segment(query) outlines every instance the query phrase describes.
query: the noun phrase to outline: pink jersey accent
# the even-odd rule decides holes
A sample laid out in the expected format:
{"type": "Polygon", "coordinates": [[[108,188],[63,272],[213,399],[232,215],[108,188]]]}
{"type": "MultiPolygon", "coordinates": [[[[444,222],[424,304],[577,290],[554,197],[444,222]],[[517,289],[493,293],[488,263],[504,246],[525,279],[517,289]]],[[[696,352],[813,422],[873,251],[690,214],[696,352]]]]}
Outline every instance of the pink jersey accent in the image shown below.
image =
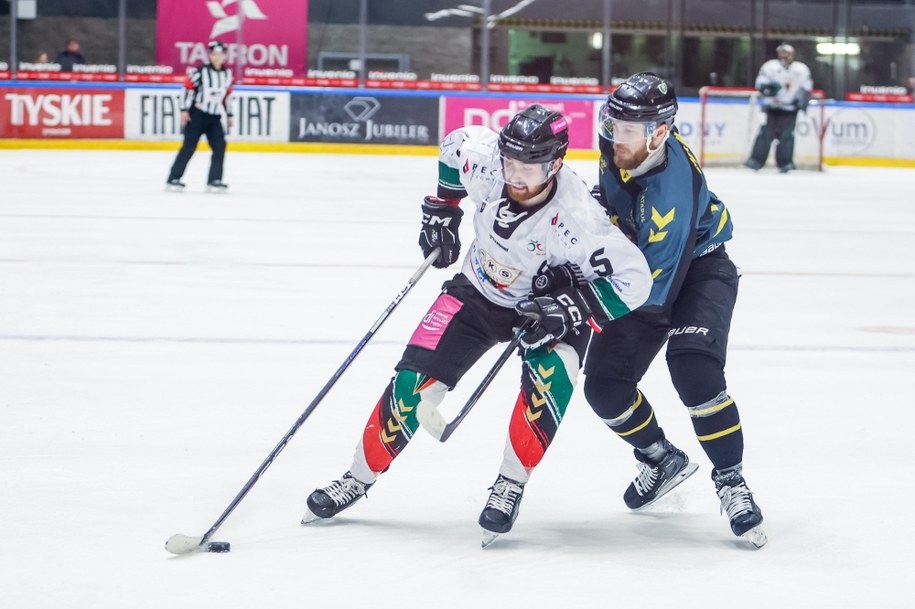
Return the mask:
{"type": "Polygon", "coordinates": [[[454,316],[463,307],[463,302],[454,297],[443,293],[434,303],[415,330],[408,343],[410,345],[417,346],[432,350],[436,349],[441,338],[454,316]]]}

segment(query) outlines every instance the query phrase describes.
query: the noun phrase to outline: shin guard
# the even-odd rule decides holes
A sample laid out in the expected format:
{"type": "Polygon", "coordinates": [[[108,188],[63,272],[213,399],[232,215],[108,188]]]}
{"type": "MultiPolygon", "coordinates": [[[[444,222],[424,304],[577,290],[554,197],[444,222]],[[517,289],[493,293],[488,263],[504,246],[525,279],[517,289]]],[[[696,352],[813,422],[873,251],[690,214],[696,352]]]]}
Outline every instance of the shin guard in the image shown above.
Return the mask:
{"type": "Polygon", "coordinates": [[[366,480],[365,468],[373,473],[372,480],[380,473],[385,471],[410,441],[419,424],[416,415],[417,409],[421,402],[429,401],[433,407],[440,403],[448,389],[446,385],[435,379],[410,370],[400,370],[388,385],[381,398],[377,403],[364,429],[362,439],[355,455],[354,472],[359,471],[361,480],[366,480]]]}
{"type": "Polygon", "coordinates": [[[521,379],[521,388],[512,413],[509,430],[509,436],[505,447],[503,464],[500,473],[519,482],[526,482],[532,469],[540,462],[556,433],[570,401],[579,371],[579,359],[575,349],[564,343],[560,343],[553,348],[542,348],[526,351],[524,358],[524,366],[521,379]]]}

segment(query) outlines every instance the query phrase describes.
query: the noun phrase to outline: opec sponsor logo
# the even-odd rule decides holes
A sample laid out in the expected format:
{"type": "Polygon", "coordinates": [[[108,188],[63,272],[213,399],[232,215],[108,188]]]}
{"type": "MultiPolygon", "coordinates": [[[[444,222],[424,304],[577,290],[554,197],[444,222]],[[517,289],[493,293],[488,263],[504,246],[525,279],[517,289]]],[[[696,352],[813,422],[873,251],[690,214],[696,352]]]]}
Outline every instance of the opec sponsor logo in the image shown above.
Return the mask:
{"type": "Polygon", "coordinates": [[[557,101],[553,100],[457,97],[445,97],[444,102],[444,128],[446,133],[465,126],[478,125],[487,127],[495,131],[500,131],[512,117],[530,105],[539,104],[563,115],[569,130],[570,148],[579,149],[591,149],[594,145],[594,103],[589,101],[571,100],[557,101]]]}
{"type": "Polygon", "coordinates": [[[157,14],[157,63],[178,69],[208,62],[207,41],[218,39],[227,45],[227,64],[232,67],[243,66],[254,69],[271,69],[284,70],[283,75],[304,74],[307,43],[308,0],[159,0],[157,14]]]}
{"type": "MultiPolygon", "coordinates": [[[[434,143],[433,133],[429,125],[420,123],[387,122],[381,114],[422,120],[423,112],[410,112],[410,105],[417,101],[392,98],[383,103],[374,97],[360,96],[348,98],[340,97],[347,100],[337,110],[327,109],[333,102],[325,98],[324,107],[315,109],[305,108],[294,127],[293,139],[301,141],[338,141],[384,143],[429,144],[434,143]]],[[[297,99],[303,100],[300,105],[311,104],[322,101],[302,96],[297,99]]]]}
{"type": "Polygon", "coordinates": [[[92,91],[41,89],[0,89],[0,137],[77,137],[98,138],[123,137],[123,92],[114,90],[102,92],[92,91]]]}

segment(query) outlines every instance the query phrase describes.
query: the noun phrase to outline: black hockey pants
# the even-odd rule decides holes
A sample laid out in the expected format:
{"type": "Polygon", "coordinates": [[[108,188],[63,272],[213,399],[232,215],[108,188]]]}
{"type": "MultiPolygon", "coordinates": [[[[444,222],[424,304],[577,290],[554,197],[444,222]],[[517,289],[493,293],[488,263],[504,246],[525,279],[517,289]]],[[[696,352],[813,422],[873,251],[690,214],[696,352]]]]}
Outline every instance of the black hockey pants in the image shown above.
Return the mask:
{"type": "Polygon", "coordinates": [[[776,164],[780,168],[786,168],[793,163],[794,145],[794,134],[797,116],[797,111],[790,111],[772,110],[767,112],[767,122],[761,126],[754,143],[751,158],[760,167],[766,163],[773,140],[777,140],[775,155],[776,164]]]}

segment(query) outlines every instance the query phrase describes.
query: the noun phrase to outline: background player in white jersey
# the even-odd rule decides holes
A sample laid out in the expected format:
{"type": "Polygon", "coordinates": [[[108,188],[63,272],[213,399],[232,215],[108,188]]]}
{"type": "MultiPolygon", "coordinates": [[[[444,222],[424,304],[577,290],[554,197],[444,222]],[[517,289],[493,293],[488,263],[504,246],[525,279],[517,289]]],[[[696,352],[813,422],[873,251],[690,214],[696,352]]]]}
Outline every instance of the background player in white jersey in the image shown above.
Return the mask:
{"type": "Polygon", "coordinates": [[[225,67],[227,45],[219,41],[213,41],[208,44],[209,63],[190,70],[185,83],[185,88],[181,103],[181,123],[184,128],[184,142],[171,168],[167,182],[167,190],[180,191],[186,187],[181,179],[201,137],[205,134],[212,151],[207,188],[210,192],[226,192],[227,186],[222,180],[226,146],[225,133],[222,123],[222,113],[226,114],[227,127],[231,128],[233,124],[230,101],[233,79],[231,70],[225,67]]]}
{"type": "Polygon", "coordinates": [[[672,83],[648,72],[633,75],[610,94],[601,110],[600,198],[616,224],[640,247],[651,269],[654,283],[647,301],[633,314],[607,324],[603,332],[592,339],[587,356],[585,394],[592,407],[612,431],[632,446],[641,471],[624,493],[624,503],[633,510],[644,509],[695,472],[698,466],[666,438],[655,412],[638,384],[665,342],[667,365],[674,385],[691,418],[696,436],[713,466],[712,480],[733,532],[759,547],[767,542],[761,527],[764,518],[742,476],[744,444],[741,421],[736,402],[728,393],[724,371],[731,320],[738,290],[738,271],[724,250],[733,228],[729,210],[708,188],[703,171],[673,124],[678,106],[672,83]]]}
{"type": "MultiPolygon", "coordinates": [[[[511,119],[501,133],[475,126],[455,130],[441,143],[438,195],[425,197],[420,245],[426,257],[438,246],[442,248],[434,266],[444,268],[459,260],[459,226],[463,213],[458,204],[464,196],[472,199],[474,236],[461,271],[450,280],[412,335],[392,378],[373,410],[360,439],[351,468],[339,479],[309,495],[303,525],[318,518],[329,518],[356,502],[405,448],[419,426],[418,411],[432,412],[470,367],[494,345],[510,341],[525,317],[536,323],[524,334],[520,393],[515,399],[500,471],[478,521],[484,529],[484,545],[513,526],[525,484],[552,441],[567,408],[590,336],[589,318],[592,314],[598,323],[626,315],[646,299],[652,281],[644,257],[609,220],[603,209],[593,199],[586,184],[562,161],[568,146],[568,127],[564,116],[534,104],[511,119]]],[[[436,478],[448,478],[445,469],[436,478]]]]}
{"type": "Polygon", "coordinates": [[[795,59],[795,51],[793,45],[783,43],[777,47],[777,59],[768,60],[761,67],[754,86],[763,94],[763,110],[766,114],[766,122],[761,126],[754,143],[750,158],[744,163],[748,167],[757,170],[764,166],[768,157],[773,140],[777,140],[775,158],[779,171],[785,173],[796,168],[793,162],[794,144],[794,133],[798,112],[807,108],[813,86],[811,74],[807,65],[795,59]]]}

